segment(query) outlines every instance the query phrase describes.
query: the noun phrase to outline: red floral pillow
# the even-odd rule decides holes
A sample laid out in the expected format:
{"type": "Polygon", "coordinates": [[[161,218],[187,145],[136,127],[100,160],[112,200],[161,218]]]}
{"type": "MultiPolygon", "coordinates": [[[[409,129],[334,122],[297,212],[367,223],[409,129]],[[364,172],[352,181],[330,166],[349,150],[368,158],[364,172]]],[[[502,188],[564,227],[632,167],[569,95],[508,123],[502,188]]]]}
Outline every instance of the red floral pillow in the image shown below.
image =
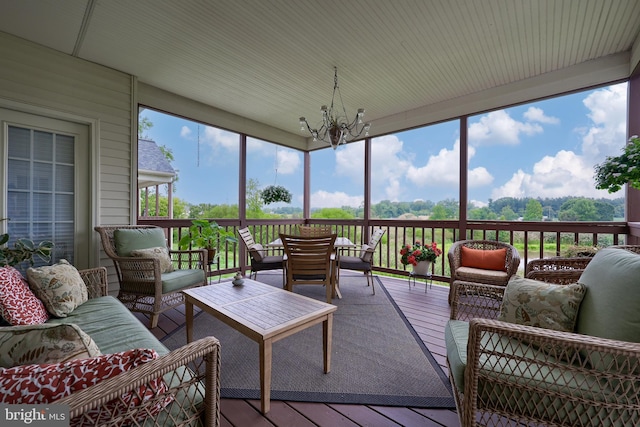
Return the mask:
{"type": "MultiPolygon", "coordinates": [[[[44,404],[52,402],[134,368],[157,358],[157,353],[152,349],[136,349],[122,352],[54,364],[24,365],[0,370],[0,402],[10,404],[44,404]]],[[[133,391],[125,393],[119,398],[107,403],[108,410],[101,413],[96,409],[83,414],[81,421],[72,421],[72,425],[82,425],[91,418],[91,425],[95,425],[96,418],[103,421],[108,419],[110,414],[123,412],[125,408],[137,406],[165,392],[169,389],[161,376],[133,391]]],[[[157,415],[174,397],[168,396],[148,410],[150,412],[141,417],[157,415]]]]}
{"type": "Polygon", "coordinates": [[[26,325],[41,324],[45,322],[49,319],[49,315],[44,306],[41,300],[37,298],[31,290],[19,271],[12,267],[0,267],[0,316],[12,325],[26,325]]]}

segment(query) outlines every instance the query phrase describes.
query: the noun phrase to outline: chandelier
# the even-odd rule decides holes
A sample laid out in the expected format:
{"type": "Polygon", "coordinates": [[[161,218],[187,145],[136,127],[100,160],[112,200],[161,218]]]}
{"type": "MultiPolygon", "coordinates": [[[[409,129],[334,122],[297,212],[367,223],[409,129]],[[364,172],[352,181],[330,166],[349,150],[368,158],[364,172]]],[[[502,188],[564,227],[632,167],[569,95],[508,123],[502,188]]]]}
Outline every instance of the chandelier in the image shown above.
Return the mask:
{"type": "Polygon", "coordinates": [[[352,122],[349,122],[339,88],[338,84],[337,67],[334,67],[334,85],[331,103],[329,108],[325,105],[321,106],[322,120],[322,124],[319,129],[312,129],[305,117],[300,117],[300,121],[301,131],[308,130],[313,138],[313,141],[321,141],[330,144],[334,150],[340,145],[352,141],[357,138],[364,132],[364,137],[368,136],[371,124],[362,122],[365,110],[362,108],[358,109],[357,113],[352,122]],[[342,110],[334,109],[334,103],[337,91],[342,110]]]}

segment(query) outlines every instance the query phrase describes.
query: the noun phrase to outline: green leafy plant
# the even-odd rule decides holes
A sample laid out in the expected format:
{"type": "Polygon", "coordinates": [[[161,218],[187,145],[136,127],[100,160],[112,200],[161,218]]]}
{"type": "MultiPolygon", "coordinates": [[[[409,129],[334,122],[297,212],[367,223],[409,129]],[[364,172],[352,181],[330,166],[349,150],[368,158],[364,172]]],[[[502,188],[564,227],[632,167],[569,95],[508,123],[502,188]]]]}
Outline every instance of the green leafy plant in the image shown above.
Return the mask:
{"type": "Polygon", "coordinates": [[[272,185],[273,186],[268,186],[261,191],[261,197],[266,205],[267,204],[278,202],[290,203],[292,199],[291,193],[284,187],[280,186],[272,185]]]}
{"type": "Polygon", "coordinates": [[[562,256],[567,257],[592,257],[596,254],[599,249],[598,247],[594,246],[573,245],[565,248],[562,253],[562,256]]]}
{"type": "Polygon", "coordinates": [[[190,247],[197,247],[212,250],[217,249],[221,241],[225,241],[231,243],[237,243],[238,240],[233,232],[229,232],[223,227],[219,225],[214,221],[210,221],[205,219],[198,219],[196,220],[192,220],[192,224],[189,228],[189,232],[180,239],[179,244],[180,249],[187,249],[190,247]]]}
{"type": "Polygon", "coordinates": [[[630,138],[628,144],[624,147],[622,155],[613,157],[608,156],[604,162],[595,166],[596,189],[606,189],[610,193],[614,193],[620,190],[627,183],[633,188],[640,189],[640,139],[636,134],[630,138]]]}
{"type": "MultiPolygon", "coordinates": [[[[36,245],[33,241],[25,238],[18,239],[14,242],[13,247],[9,247],[8,243],[10,236],[8,233],[0,234],[0,266],[16,266],[26,261],[33,267],[34,261],[33,257],[36,256],[46,262],[50,261],[54,243],[50,241],[42,241],[36,245]]],[[[6,218],[0,220],[5,222],[6,218]]]]}

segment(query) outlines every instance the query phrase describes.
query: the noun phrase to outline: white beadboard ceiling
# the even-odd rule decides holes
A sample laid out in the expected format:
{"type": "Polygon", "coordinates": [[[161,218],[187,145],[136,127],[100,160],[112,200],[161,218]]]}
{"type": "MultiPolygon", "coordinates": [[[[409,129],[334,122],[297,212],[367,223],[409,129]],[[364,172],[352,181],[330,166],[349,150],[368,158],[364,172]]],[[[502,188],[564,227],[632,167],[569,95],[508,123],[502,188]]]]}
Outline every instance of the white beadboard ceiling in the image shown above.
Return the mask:
{"type": "Polygon", "coordinates": [[[333,84],[333,67],[337,65],[340,87],[348,114],[363,106],[374,136],[489,108],[597,84],[607,83],[628,77],[637,61],[635,51],[640,29],[640,0],[629,0],[179,0],[0,0],[0,30],[42,45],[137,76],[139,81],[292,134],[302,140],[297,118],[304,115],[312,122],[320,118],[319,106],[329,103],[333,84]]]}

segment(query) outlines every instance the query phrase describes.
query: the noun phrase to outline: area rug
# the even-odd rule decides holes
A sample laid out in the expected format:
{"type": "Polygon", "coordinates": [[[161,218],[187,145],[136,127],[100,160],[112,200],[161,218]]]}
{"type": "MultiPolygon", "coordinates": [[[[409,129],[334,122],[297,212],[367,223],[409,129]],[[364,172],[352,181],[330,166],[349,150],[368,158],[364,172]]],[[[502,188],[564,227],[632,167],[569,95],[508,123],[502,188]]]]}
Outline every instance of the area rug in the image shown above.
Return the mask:
{"type": "MultiPolygon", "coordinates": [[[[339,307],[334,314],[332,365],[329,374],[323,373],[322,325],[314,326],[279,341],[273,344],[272,390],[270,399],[294,401],[416,407],[425,408],[455,408],[448,379],[422,341],[390,297],[379,279],[375,278],[376,294],[367,286],[365,275],[351,276],[341,275],[341,287],[342,299],[335,299],[333,303],[339,307]]],[[[221,341],[221,396],[227,398],[259,399],[259,369],[258,344],[206,313],[199,313],[194,319],[194,339],[212,335],[221,341]]],[[[184,325],[162,341],[170,349],[178,348],[186,343],[186,328],[184,325]]],[[[295,292],[323,301],[326,291],[320,286],[297,286],[295,292]]],[[[261,273],[258,277],[259,281],[281,287],[282,275],[261,273]]],[[[229,285],[224,283],[213,286],[229,285]]]]}

